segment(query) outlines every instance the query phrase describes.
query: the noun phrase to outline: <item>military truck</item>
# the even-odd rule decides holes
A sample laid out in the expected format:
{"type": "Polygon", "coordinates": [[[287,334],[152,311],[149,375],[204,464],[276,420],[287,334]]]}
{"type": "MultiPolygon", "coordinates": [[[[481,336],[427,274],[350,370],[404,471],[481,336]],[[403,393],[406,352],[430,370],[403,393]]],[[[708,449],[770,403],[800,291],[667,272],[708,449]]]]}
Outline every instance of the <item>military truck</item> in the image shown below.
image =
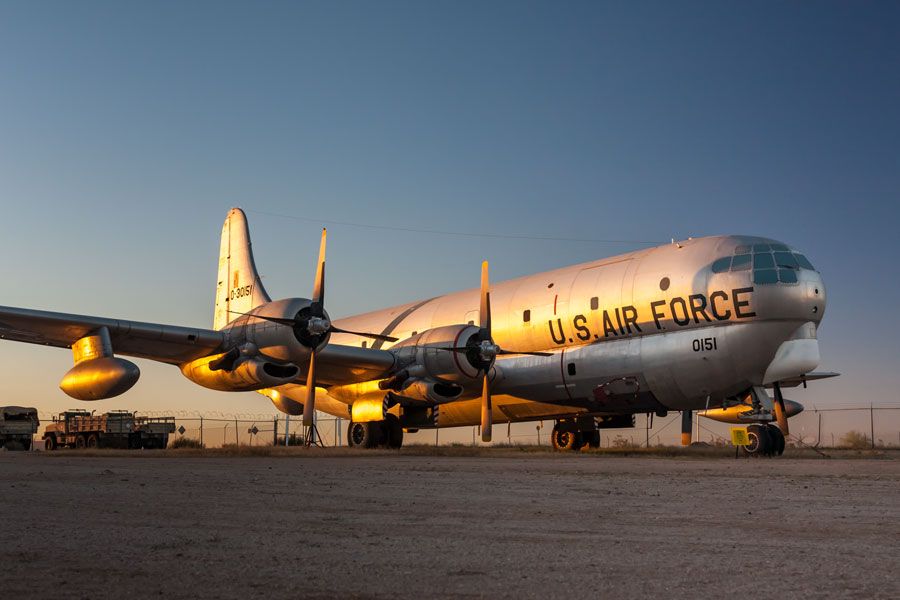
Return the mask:
{"type": "Polygon", "coordinates": [[[34,408],[12,406],[0,407],[0,447],[4,447],[8,450],[31,450],[33,435],[37,432],[39,425],[38,411],[34,408]]]}
{"type": "Polygon", "coordinates": [[[152,417],[139,416],[129,411],[112,411],[99,415],[83,410],[68,410],[53,418],[53,422],[47,425],[43,437],[45,450],[51,451],[61,448],[111,448],[138,449],[165,448],[168,444],[168,436],[176,430],[174,417],[152,417]]]}

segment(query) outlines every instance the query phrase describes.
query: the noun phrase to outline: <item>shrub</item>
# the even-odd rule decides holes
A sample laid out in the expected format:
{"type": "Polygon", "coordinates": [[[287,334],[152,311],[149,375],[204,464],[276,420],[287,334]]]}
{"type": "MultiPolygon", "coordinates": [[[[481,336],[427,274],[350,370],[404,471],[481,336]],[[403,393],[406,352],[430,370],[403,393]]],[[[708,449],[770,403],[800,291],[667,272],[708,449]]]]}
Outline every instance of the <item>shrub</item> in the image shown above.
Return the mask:
{"type": "Polygon", "coordinates": [[[840,440],[840,446],[853,449],[866,449],[871,447],[871,439],[866,434],[853,430],[851,430],[844,435],[840,440]]]}
{"type": "Polygon", "coordinates": [[[183,437],[179,437],[170,443],[169,448],[175,449],[182,448],[192,448],[201,449],[205,447],[199,440],[192,438],[183,437]]]}

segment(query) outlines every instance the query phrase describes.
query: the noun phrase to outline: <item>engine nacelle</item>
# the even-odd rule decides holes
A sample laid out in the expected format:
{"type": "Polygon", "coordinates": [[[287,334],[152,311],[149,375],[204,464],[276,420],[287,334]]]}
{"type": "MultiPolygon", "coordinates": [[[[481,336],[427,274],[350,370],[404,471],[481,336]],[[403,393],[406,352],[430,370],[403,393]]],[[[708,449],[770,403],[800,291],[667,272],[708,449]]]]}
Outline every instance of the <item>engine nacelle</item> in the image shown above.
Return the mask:
{"type": "Polygon", "coordinates": [[[478,352],[475,347],[467,353],[443,350],[439,348],[465,347],[480,331],[478,327],[466,325],[452,325],[430,329],[400,342],[391,348],[398,356],[401,363],[407,364],[406,370],[411,378],[455,384],[461,386],[480,390],[482,372],[478,368],[478,352]]]}
{"type": "Polygon", "coordinates": [[[304,363],[311,353],[311,348],[320,348],[327,344],[330,334],[311,336],[304,330],[254,317],[256,315],[285,319],[292,319],[310,309],[311,301],[303,298],[292,298],[270,302],[255,308],[248,313],[234,320],[222,331],[225,335],[224,348],[233,348],[249,344],[255,345],[267,356],[277,361],[298,364],[304,363]]]}
{"type": "Polygon", "coordinates": [[[117,396],[127,391],[138,381],[140,374],[139,368],[133,363],[124,359],[112,356],[103,356],[80,362],[67,372],[59,386],[66,394],[75,399],[87,401],[101,400],[117,396]]]}
{"type": "Polygon", "coordinates": [[[238,360],[231,369],[215,368],[227,353],[202,358],[181,365],[181,371],[187,378],[201,386],[220,391],[253,391],[280,386],[292,382],[300,373],[300,369],[294,364],[274,361],[265,356],[259,355],[238,360]]]}

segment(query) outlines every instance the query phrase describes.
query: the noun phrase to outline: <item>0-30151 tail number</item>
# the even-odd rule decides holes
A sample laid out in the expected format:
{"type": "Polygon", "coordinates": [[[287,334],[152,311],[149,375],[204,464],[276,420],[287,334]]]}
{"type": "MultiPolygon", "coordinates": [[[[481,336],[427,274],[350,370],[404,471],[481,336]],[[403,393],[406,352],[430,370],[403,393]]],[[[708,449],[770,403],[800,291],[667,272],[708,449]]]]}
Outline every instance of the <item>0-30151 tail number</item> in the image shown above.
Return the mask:
{"type": "Polygon", "coordinates": [[[706,338],[702,338],[694,339],[692,345],[693,351],[697,352],[701,352],[717,350],[717,337],[708,337],[706,338]]]}

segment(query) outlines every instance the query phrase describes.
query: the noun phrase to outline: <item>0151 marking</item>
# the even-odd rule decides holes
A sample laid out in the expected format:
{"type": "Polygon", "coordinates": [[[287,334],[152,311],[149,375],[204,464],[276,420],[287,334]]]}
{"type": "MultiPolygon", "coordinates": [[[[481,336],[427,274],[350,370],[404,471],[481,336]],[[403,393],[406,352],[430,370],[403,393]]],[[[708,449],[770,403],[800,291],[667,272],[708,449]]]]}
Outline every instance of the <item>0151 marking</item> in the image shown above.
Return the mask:
{"type": "Polygon", "coordinates": [[[711,337],[709,338],[701,338],[693,340],[693,351],[697,352],[710,351],[717,350],[717,337],[711,337]]]}

